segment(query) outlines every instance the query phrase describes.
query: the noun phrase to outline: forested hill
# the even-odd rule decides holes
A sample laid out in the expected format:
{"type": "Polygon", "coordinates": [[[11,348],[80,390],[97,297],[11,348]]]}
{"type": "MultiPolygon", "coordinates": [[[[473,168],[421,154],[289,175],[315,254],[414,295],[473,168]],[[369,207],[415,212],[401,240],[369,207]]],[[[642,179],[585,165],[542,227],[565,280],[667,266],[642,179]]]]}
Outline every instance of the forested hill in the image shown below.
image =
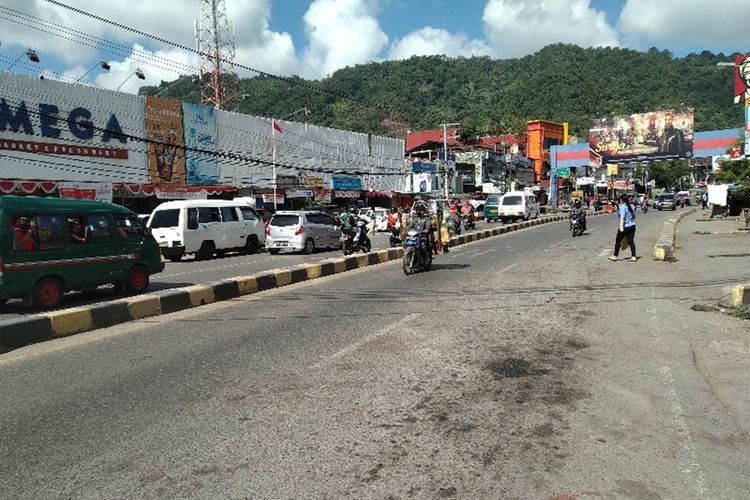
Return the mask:
{"type": "MultiPolygon", "coordinates": [[[[348,130],[402,136],[407,128],[412,130],[438,128],[442,123],[461,122],[463,126],[489,132],[514,132],[531,119],[569,121],[573,134],[585,136],[590,119],[611,114],[625,114],[670,108],[683,105],[695,108],[695,126],[697,131],[741,126],[743,120],[741,107],[733,104],[733,73],[730,67],[716,67],[716,62],[733,60],[733,56],[708,52],[676,58],[666,51],[652,49],[646,52],[615,48],[581,48],[573,45],[555,44],[520,59],[495,60],[488,57],[452,58],[441,56],[413,57],[407,60],[363,64],[339,70],[322,80],[309,81],[294,76],[286,81],[268,77],[247,78],[240,81],[240,112],[262,116],[281,117],[305,106],[312,110],[309,116],[296,115],[290,119],[348,130]]],[[[161,95],[193,102],[198,100],[197,84],[185,77],[161,95]]],[[[140,93],[153,94],[171,85],[165,82],[160,87],[144,87],[140,93]]]]}

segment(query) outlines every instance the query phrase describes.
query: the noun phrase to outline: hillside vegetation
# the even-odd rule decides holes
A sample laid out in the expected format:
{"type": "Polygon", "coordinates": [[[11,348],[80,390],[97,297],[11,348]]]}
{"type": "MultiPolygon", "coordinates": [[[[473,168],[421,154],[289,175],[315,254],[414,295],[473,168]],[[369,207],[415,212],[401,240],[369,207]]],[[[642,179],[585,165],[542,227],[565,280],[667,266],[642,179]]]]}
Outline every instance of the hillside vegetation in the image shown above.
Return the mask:
{"type": "MultiPolygon", "coordinates": [[[[268,117],[282,117],[304,106],[310,109],[310,116],[295,115],[292,119],[337,128],[384,135],[403,136],[407,130],[439,128],[442,123],[461,122],[462,126],[484,132],[516,132],[523,128],[526,120],[539,119],[569,122],[573,134],[586,137],[590,119],[611,114],[626,114],[664,109],[684,105],[695,108],[696,131],[741,127],[743,110],[733,103],[733,71],[729,68],[716,66],[716,62],[733,60],[733,56],[708,52],[678,58],[665,51],[654,49],[644,52],[615,48],[581,48],[573,45],[555,44],[520,59],[495,60],[488,57],[454,58],[443,56],[416,56],[406,60],[364,64],[339,70],[323,79],[312,81],[293,76],[286,81],[270,77],[246,78],[239,82],[239,92],[245,97],[239,101],[239,112],[268,117]]],[[[195,102],[199,99],[196,80],[185,78],[164,92],[163,96],[195,102]]],[[[153,94],[170,86],[166,81],[158,87],[143,87],[140,93],[153,94]]]]}

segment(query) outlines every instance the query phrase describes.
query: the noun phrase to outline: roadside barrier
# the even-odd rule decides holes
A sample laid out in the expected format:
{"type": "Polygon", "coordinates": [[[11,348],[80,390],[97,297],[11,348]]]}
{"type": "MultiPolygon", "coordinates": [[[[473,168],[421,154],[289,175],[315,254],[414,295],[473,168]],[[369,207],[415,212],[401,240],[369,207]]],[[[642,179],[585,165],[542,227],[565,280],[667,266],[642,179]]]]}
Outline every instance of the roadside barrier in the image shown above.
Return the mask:
{"type": "MultiPolygon", "coordinates": [[[[403,248],[399,247],[367,253],[328,259],[315,264],[303,264],[284,269],[265,271],[249,276],[242,276],[226,279],[212,283],[171,289],[124,298],[108,302],[50,312],[7,321],[0,323],[0,353],[32,343],[58,338],[116,325],[122,323],[175,312],[216,302],[230,300],[242,296],[401,259],[403,255],[403,248]]],[[[545,217],[454,236],[450,242],[452,247],[543,224],[567,220],[568,214],[555,214],[545,217]]]]}
{"type": "Polygon", "coordinates": [[[656,245],[653,248],[652,255],[654,260],[667,261],[674,260],[674,250],[675,240],[677,233],[677,225],[682,219],[698,210],[697,206],[689,209],[682,209],[680,213],[664,222],[662,230],[659,235],[656,245]]]}

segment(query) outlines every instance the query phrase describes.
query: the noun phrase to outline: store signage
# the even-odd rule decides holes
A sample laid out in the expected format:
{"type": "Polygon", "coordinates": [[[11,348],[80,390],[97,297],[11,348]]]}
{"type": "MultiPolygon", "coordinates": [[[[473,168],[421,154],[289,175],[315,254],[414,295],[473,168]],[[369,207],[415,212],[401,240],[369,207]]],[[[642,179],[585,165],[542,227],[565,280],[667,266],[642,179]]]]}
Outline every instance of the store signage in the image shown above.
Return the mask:
{"type": "Polygon", "coordinates": [[[113,191],[112,184],[108,182],[58,182],[58,192],[60,198],[77,199],[86,199],[107,202],[112,202],[113,198],[113,191]]]}
{"type": "Polygon", "coordinates": [[[332,177],[332,189],[336,190],[357,191],[362,189],[361,179],[352,177],[332,177]]]}
{"type": "Polygon", "coordinates": [[[359,193],[358,191],[336,190],[334,192],[334,196],[338,198],[359,198],[359,193]]]}
{"type": "Polygon", "coordinates": [[[304,178],[304,185],[308,187],[315,188],[324,188],[324,179],[320,177],[312,176],[308,176],[304,178]]]}
{"type": "Polygon", "coordinates": [[[286,195],[289,198],[313,198],[313,189],[299,189],[297,190],[287,190],[286,195]]]}
{"type": "Polygon", "coordinates": [[[14,132],[22,132],[28,135],[36,135],[31,118],[32,114],[41,126],[39,132],[41,136],[51,138],[60,138],[62,126],[67,128],[74,137],[83,140],[91,140],[96,135],[101,135],[101,142],[108,142],[113,139],[125,145],[127,140],[115,115],[111,114],[105,128],[95,127],[92,121],[92,112],[82,107],[75,108],[66,115],[61,113],[58,107],[52,104],[39,103],[38,110],[29,111],[25,101],[21,101],[15,108],[7,103],[6,98],[0,98],[0,131],[12,130],[14,132]]]}
{"type": "Polygon", "coordinates": [[[157,199],[207,199],[207,193],[206,189],[198,188],[198,189],[185,186],[155,186],[154,189],[157,199]]]}
{"type": "MultiPolygon", "coordinates": [[[[274,203],[274,195],[272,194],[262,194],[262,198],[264,203],[274,203]]],[[[283,204],[285,200],[285,196],[282,194],[277,194],[276,197],[276,203],[279,204],[283,204]]]]}

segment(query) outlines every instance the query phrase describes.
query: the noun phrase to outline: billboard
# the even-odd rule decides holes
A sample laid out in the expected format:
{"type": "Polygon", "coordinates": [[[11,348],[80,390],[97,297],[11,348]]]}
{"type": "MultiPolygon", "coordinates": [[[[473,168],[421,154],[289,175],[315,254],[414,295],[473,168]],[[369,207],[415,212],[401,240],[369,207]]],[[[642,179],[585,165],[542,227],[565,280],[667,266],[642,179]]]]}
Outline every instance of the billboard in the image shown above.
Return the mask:
{"type": "Polygon", "coordinates": [[[210,185],[218,183],[217,160],[216,152],[217,148],[217,129],[214,117],[214,108],[183,102],[183,120],[186,151],[185,158],[186,165],[187,185],[210,185]]]}
{"type": "Polygon", "coordinates": [[[151,183],[156,184],[164,183],[169,184],[185,184],[186,180],[185,169],[185,158],[182,105],[181,101],[150,96],[146,96],[145,103],[145,117],[146,137],[148,141],[148,164],[151,183]]]}
{"type": "Polygon", "coordinates": [[[590,148],[602,157],[602,163],[622,163],[632,161],[683,158],[692,158],[694,125],[692,107],[637,114],[612,116],[592,121],[589,133],[590,148]]]}
{"type": "Polygon", "coordinates": [[[131,138],[143,136],[144,117],[142,97],[93,89],[87,86],[62,83],[6,73],[0,75],[0,179],[25,179],[81,182],[88,181],[101,182],[114,181],[139,183],[148,181],[145,158],[145,143],[131,138]]]}
{"type": "Polygon", "coordinates": [[[735,57],[735,91],[734,104],[745,104],[750,98],[750,54],[743,54],[735,57]]]}

